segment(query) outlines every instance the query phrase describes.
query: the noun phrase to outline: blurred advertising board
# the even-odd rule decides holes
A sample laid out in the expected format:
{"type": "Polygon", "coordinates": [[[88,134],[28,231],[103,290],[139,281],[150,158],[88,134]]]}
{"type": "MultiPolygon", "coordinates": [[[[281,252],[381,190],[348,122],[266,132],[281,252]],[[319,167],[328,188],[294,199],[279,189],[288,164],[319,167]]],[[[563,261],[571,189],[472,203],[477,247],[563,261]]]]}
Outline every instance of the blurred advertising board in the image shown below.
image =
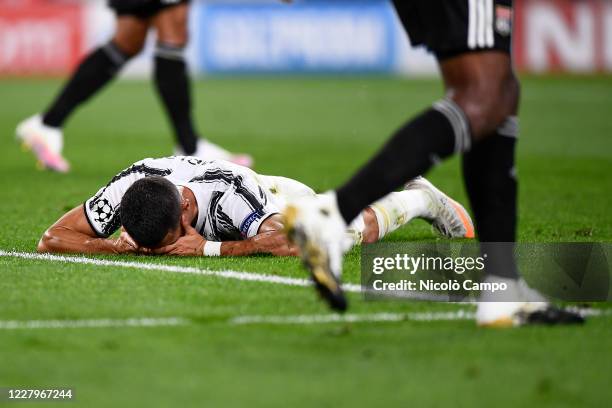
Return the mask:
{"type": "Polygon", "coordinates": [[[608,0],[520,0],[515,2],[514,48],[516,64],[521,70],[533,72],[568,71],[573,72],[612,72],[612,1],[608,0]]]}
{"type": "Polygon", "coordinates": [[[83,25],[82,4],[71,2],[72,3],[35,0],[0,0],[0,74],[21,75],[56,74],[65,72],[73,66],[82,55],[84,45],[82,40],[85,29],[83,25]]]}
{"type": "MultiPolygon", "coordinates": [[[[193,72],[199,74],[243,74],[398,73],[404,75],[435,74],[437,70],[435,59],[423,49],[411,48],[389,2],[385,0],[295,0],[291,6],[276,0],[212,0],[202,1],[194,0],[190,19],[191,41],[187,54],[193,72]]],[[[108,41],[114,30],[114,18],[104,0],[0,0],[0,75],[44,75],[64,74],[72,68],[83,54],[98,44],[108,41]]],[[[612,72],[612,0],[514,0],[514,55],[518,70],[530,72],[612,72]]],[[[144,52],[127,65],[125,74],[135,76],[147,75],[151,69],[151,56],[156,36],[152,32],[144,52]]]]}
{"type": "Polygon", "coordinates": [[[248,72],[391,72],[395,65],[397,37],[395,27],[395,16],[391,6],[384,0],[359,1],[305,1],[290,5],[241,3],[235,4],[212,4],[204,3],[200,10],[196,31],[201,49],[199,56],[201,66],[205,71],[215,73],[248,72]]]}

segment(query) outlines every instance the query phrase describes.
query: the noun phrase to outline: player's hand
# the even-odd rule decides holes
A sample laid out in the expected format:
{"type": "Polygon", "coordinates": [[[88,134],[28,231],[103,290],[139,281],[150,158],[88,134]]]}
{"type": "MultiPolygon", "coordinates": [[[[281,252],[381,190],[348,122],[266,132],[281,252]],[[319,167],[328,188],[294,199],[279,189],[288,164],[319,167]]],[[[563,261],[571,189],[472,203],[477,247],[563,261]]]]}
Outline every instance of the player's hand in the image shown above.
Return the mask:
{"type": "Polygon", "coordinates": [[[181,236],[175,243],[159,248],[152,250],[151,253],[156,254],[161,254],[183,256],[195,256],[202,255],[204,246],[206,241],[187,221],[185,217],[181,217],[181,220],[185,235],[181,236]]]}
{"type": "Polygon", "coordinates": [[[299,256],[299,248],[288,241],[286,234],[282,231],[269,231],[258,234],[250,239],[253,243],[258,253],[271,254],[277,256],[299,256]]]}
{"type": "Polygon", "coordinates": [[[113,248],[116,254],[132,254],[140,252],[139,246],[136,243],[122,226],[121,233],[119,237],[113,241],[113,248]]]}

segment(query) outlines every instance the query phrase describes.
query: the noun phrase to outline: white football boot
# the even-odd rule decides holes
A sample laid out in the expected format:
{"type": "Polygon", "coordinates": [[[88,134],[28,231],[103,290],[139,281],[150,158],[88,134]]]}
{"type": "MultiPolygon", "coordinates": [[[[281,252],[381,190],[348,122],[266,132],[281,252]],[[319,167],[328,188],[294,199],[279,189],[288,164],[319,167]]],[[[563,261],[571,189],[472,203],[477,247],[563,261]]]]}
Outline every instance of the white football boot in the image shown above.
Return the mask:
{"type": "Polygon", "coordinates": [[[283,213],[285,230],[290,240],[300,247],[302,260],[309,272],[321,297],[326,301],[332,309],[342,312],[347,309],[347,301],[340,284],[343,254],[351,247],[352,243],[347,237],[346,231],[347,227],[339,212],[335,192],[328,192],[319,196],[309,197],[288,204],[283,213]]]}
{"type": "Polygon", "coordinates": [[[477,305],[476,320],[477,325],[481,327],[498,328],[506,328],[530,325],[582,324],[585,320],[579,313],[557,307],[545,301],[544,297],[525,283],[523,279],[515,280],[498,277],[486,277],[485,282],[505,283],[508,289],[501,295],[485,292],[481,297],[477,305]]]}
{"type": "MultiPolygon", "coordinates": [[[[232,153],[223,148],[222,147],[204,139],[200,139],[197,143],[196,151],[191,156],[197,157],[203,160],[223,160],[247,167],[252,167],[254,163],[252,156],[245,154],[238,154],[232,153]]],[[[175,155],[185,155],[185,154],[181,147],[177,146],[174,152],[175,155]]]]}
{"type": "Polygon", "coordinates": [[[473,223],[469,214],[463,206],[449,197],[433,185],[433,184],[423,177],[417,177],[409,182],[404,186],[405,190],[415,189],[419,189],[427,193],[431,199],[429,209],[431,215],[425,218],[431,222],[434,229],[442,235],[448,238],[474,238],[475,235],[473,223]]]}
{"type": "Polygon", "coordinates": [[[42,122],[42,117],[39,113],[20,122],[16,129],[16,135],[17,139],[26,150],[31,150],[38,160],[38,165],[43,168],[58,172],[64,173],[68,172],[70,167],[68,162],[64,159],[61,153],[63,146],[63,135],[61,129],[48,126],[42,122]]]}

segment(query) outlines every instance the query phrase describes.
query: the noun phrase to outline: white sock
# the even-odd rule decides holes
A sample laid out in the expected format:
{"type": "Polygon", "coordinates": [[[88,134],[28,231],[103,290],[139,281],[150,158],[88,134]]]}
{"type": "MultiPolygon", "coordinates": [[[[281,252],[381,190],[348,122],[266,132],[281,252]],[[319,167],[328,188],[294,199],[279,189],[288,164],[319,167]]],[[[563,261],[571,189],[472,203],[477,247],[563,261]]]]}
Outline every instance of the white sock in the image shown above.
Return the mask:
{"type": "Polygon", "coordinates": [[[429,204],[431,199],[429,195],[421,190],[417,189],[412,189],[399,192],[394,192],[389,194],[369,207],[373,209],[376,216],[379,232],[379,239],[399,228],[415,218],[422,217],[430,217],[429,204]]]}
{"type": "Polygon", "coordinates": [[[362,213],[360,213],[351,223],[347,228],[346,232],[347,234],[347,239],[350,240],[350,246],[359,245],[363,242],[363,233],[365,229],[365,221],[362,213]]]}

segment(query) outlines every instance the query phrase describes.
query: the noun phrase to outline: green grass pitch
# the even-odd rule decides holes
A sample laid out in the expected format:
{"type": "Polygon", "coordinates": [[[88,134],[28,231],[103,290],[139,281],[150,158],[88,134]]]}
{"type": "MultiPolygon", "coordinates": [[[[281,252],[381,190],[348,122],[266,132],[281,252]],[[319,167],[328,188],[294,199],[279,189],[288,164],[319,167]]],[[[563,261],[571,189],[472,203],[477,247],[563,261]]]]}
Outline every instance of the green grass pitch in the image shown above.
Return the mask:
{"type": "MultiPolygon", "coordinates": [[[[335,323],[306,325],[230,325],[228,319],[245,315],[329,314],[309,288],[112,267],[53,263],[2,257],[0,261],[0,321],[15,320],[83,319],[178,316],[192,321],[188,325],[173,327],[93,328],[0,330],[0,387],[73,387],[79,406],[319,406],[323,407],[388,406],[605,406],[612,396],[612,316],[593,318],[582,328],[525,328],[507,331],[477,330],[472,321],[335,323]]],[[[207,79],[195,82],[196,117],[203,134],[231,149],[254,154],[258,172],[294,177],[322,191],[343,181],[378,148],[401,122],[442,95],[439,81],[370,78],[207,79]]],[[[33,158],[20,152],[13,135],[16,122],[46,106],[61,83],[54,80],[4,80],[0,82],[0,250],[33,251],[42,232],[66,210],[82,202],[121,169],[141,158],[170,155],[173,145],[168,126],[149,82],[119,81],[75,114],[65,130],[66,154],[74,168],[68,176],[36,171],[33,158]]],[[[520,180],[520,240],[537,242],[566,241],[612,241],[612,118],[612,77],[558,77],[554,78],[524,78],[518,165],[520,180]]],[[[212,269],[226,269],[304,278],[298,260],[259,256],[239,259],[127,259],[212,269]]],[[[367,302],[352,294],[352,313],[441,311],[467,307],[445,304],[394,302],[367,302]]],[[[431,171],[431,180],[460,201],[466,202],[458,161],[454,159],[431,171]]],[[[417,222],[387,238],[391,240],[434,239],[426,223],[417,222]]],[[[359,251],[354,249],[345,260],[346,281],[359,282],[359,251]]]]}

